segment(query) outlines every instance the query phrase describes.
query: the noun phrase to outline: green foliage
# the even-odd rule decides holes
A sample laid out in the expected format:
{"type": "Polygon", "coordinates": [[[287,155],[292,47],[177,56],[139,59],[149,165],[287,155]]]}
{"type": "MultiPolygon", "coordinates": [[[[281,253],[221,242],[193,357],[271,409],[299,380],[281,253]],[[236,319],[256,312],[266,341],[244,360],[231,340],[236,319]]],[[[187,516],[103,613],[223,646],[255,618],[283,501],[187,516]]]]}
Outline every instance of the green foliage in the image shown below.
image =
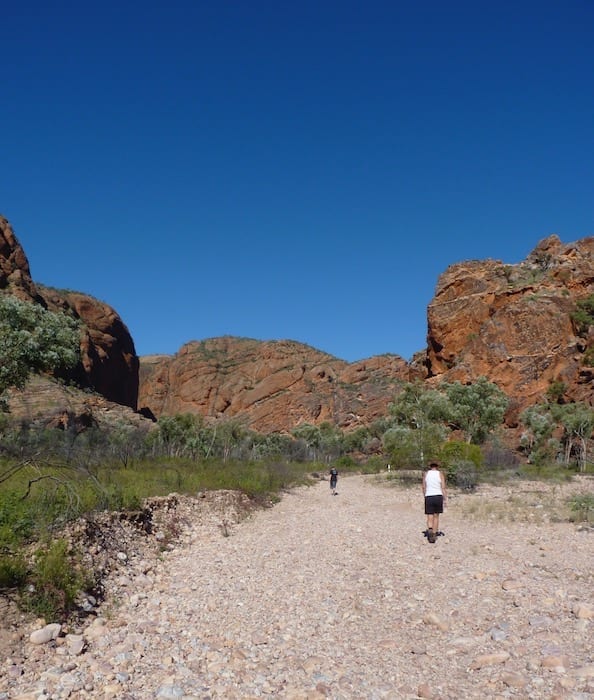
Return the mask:
{"type": "Polygon", "coordinates": [[[43,617],[49,622],[63,619],[74,607],[76,596],[84,585],[86,579],[76,556],[69,551],[68,544],[65,539],[58,539],[46,546],[39,548],[35,554],[33,566],[28,576],[29,585],[23,596],[22,602],[24,607],[39,616],[43,617]]]}
{"type": "Polygon", "coordinates": [[[363,464],[359,466],[358,471],[364,474],[375,474],[380,473],[385,470],[385,461],[382,457],[375,455],[366,460],[363,464]]]}
{"type": "Polygon", "coordinates": [[[594,523],[594,493],[582,493],[571,497],[568,502],[569,507],[574,514],[574,520],[580,522],[594,523]]]}
{"type": "Polygon", "coordinates": [[[589,296],[576,302],[576,310],[570,315],[573,321],[578,335],[586,337],[589,329],[594,323],[594,293],[589,296]]]}
{"type": "Polygon", "coordinates": [[[0,553],[0,589],[19,588],[25,584],[27,578],[28,568],[25,560],[22,555],[10,553],[0,553]]]}
{"type": "Polygon", "coordinates": [[[79,359],[80,345],[80,335],[79,324],[72,318],[62,313],[51,313],[38,304],[24,302],[11,295],[0,293],[0,396],[10,387],[23,388],[31,373],[73,367],[79,359]]]}
{"type": "Polygon", "coordinates": [[[463,431],[468,442],[482,444],[491,432],[502,423],[508,403],[508,399],[504,392],[498,388],[496,384],[489,382],[485,376],[478,378],[474,383],[466,385],[456,382],[443,386],[451,405],[450,420],[456,427],[463,431]]]}
{"type": "Polygon", "coordinates": [[[334,466],[340,471],[358,471],[360,466],[358,462],[350,455],[345,455],[340,457],[333,462],[334,466]]]}
{"type": "Polygon", "coordinates": [[[594,367],[594,346],[588,348],[584,353],[582,361],[585,367],[594,367]]]}
{"type": "Polygon", "coordinates": [[[582,472],[586,470],[592,434],[594,430],[594,409],[582,401],[563,404],[543,404],[532,406],[521,413],[520,418],[526,429],[520,440],[532,463],[539,465],[561,460],[568,468],[574,461],[582,472]],[[555,432],[559,433],[562,429],[562,437],[560,442],[555,436],[555,432]]]}
{"type": "Polygon", "coordinates": [[[461,441],[449,441],[443,445],[439,458],[446,468],[450,465],[459,462],[470,462],[479,470],[483,465],[483,455],[480,446],[461,441]]]}
{"type": "Polygon", "coordinates": [[[566,384],[560,380],[556,380],[551,382],[547,390],[547,399],[554,403],[559,402],[563,397],[567,389],[566,384]]]}
{"type": "Polygon", "coordinates": [[[384,435],[382,445],[388,461],[394,469],[409,468],[422,468],[433,458],[437,457],[443,443],[446,431],[445,427],[437,423],[428,422],[422,429],[417,430],[404,426],[398,425],[386,431],[384,435]]]}
{"type": "Polygon", "coordinates": [[[390,407],[390,412],[399,431],[391,431],[384,435],[384,442],[391,461],[399,466],[404,459],[408,459],[411,466],[422,466],[438,452],[441,444],[445,438],[447,430],[445,424],[450,409],[446,395],[438,391],[426,388],[421,381],[405,384],[390,407]]]}
{"type": "Polygon", "coordinates": [[[575,472],[559,464],[549,462],[545,463],[523,465],[518,468],[518,475],[524,478],[541,480],[549,482],[553,482],[562,483],[571,481],[573,479],[575,472]]]}
{"type": "Polygon", "coordinates": [[[340,456],[344,452],[343,441],[344,435],[340,429],[328,422],[325,422],[319,425],[314,425],[306,423],[300,425],[293,429],[292,434],[293,438],[301,445],[301,454],[306,461],[323,461],[328,462],[340,456]]]}
{"type": "Polygon", "coordinates": [[[565,463],[568,465],[573,455],[579,466],[581,471],[585,471],[585,467],[587,460],[588,443],[594,429],[594,411],[589,405],[582,402],[577,402],[568,404],[551,406],[552,415],[564,429],[565,455],[565,463]]]}
{"type": "Polygon", "coordinates": [[[29,507],[16,492],[0,493],[0,551],[10,550],[18,546],[21,542],[29,540],[33,534],[35,525],[36,517],[29,507]]]}

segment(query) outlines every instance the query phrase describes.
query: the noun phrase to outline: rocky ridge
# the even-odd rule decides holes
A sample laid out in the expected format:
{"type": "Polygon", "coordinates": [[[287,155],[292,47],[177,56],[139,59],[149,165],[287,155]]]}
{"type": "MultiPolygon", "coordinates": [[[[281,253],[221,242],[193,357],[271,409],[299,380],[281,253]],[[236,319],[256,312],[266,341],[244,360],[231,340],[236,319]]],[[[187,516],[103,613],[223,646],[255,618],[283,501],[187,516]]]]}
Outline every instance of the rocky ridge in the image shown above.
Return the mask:
{"type": "Polygon", "coordinates": [[[260,341],[242,338],[223,337],[185,344],[175,356],[151,356],[140,358],[139,410],[156,416],[190,412],[209,418],[243,418],[251,429],[264,433],[289,429],[302,423],[318,424],[327,421],[348,430],[368,423],[385,414],[399,381],[409,381],[422,375],[398,355],[384,355],[353,363],[348,363],[303,344],[292,341],[260,341]]]}

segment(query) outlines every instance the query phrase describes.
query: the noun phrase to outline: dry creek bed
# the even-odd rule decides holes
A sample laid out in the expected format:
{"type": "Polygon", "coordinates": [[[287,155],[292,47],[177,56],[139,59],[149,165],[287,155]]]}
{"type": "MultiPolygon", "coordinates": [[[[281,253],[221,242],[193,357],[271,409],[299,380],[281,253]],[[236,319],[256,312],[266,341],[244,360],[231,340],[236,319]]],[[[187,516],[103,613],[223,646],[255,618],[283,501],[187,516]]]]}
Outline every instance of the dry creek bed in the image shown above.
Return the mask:
{"type": "Polygon", "coordinates": [[[444,534],[432,545],[422,535],[424,520],[420,487],[395,487],[384,475],[339,477],[339,494],[332,497],[326,480],[290,491],[274,507],[253,511],[234,494],[223,492],[192,499],[172,496],[160,510],[160,519],[152,534],[139,534],[136,524],[119,522],[92,554],[104,560],[106,598],[84,621],[57,626],[13,614],[5,602],[0,611],[0,700],[38,700],[82,698],[137,700],[164,698],[408,699],[512,698],[586,700],[594,697],[594,532],[585,525],[556,520],[570,493],[594,493],[594,481],[584,477],[559,487],[520,481],[516,486],[484,486],[476,494],[453,493],[441,523],[444,534]]]}

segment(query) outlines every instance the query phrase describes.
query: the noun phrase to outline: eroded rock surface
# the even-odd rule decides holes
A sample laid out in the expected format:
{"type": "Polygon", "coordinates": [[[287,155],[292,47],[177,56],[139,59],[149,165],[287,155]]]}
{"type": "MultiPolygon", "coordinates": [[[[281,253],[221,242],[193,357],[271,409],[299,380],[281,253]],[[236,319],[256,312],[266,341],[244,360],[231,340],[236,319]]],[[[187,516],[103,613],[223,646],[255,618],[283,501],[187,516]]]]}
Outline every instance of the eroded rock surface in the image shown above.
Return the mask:
{"type": "Polygon", "coordinates": [[[185,344],[175,356],[150,356],[141,358],[139,408],[156,416],[190,412],[210,418],[243,417],[252,429],[262,432],[289,430],[300,423],[318,424],[327,421],[346,429],[368,424],[375,418],[386,413],[398,381],[410,380],[416,373],[404,359],[396,355],[384,355],[353,363],[349,363],[300,343],[292,341],[260,341],[242,338],[223,337],[185,344]]]}
{"type": "Polygon", "coordinates": [[[510,266],[495,260],[462,262],[451,266],[439,278],[435,296],[428,308],[428,345],[427,358],[428,374],[432,381],[471,381],[482,375],[494,382],[512,399],[513,421],[522,408],[542,400],[552,382],[564,382],[567,400],[594,401],[593,370],[586,361],[586,351],[594,346],[594,336],[579,337],[571,316],[577,301],[594,294],[594,236],[565,245],[554,235],[541,242],[523,263],[510,266]]]}

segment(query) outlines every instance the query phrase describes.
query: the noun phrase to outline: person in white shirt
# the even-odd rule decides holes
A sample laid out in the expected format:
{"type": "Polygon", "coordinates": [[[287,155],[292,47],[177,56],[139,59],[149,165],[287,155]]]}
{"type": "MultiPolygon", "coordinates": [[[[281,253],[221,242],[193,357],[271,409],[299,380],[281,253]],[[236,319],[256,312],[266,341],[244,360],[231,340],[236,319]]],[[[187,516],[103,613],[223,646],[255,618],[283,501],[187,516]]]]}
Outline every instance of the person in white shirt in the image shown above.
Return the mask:
{"type": "Polygon", "coordinates": [[[425,513],[427,517],[427,530],[426,535],[430,543],[435,543],[439,528],[439,515],[443,513],[444,505],[447,500],[446,484],[444,474],[439,469],[439,464],[434,461],[429,464],[429,469],[424,473],[422,483],[424,498],[425,513]]]}

